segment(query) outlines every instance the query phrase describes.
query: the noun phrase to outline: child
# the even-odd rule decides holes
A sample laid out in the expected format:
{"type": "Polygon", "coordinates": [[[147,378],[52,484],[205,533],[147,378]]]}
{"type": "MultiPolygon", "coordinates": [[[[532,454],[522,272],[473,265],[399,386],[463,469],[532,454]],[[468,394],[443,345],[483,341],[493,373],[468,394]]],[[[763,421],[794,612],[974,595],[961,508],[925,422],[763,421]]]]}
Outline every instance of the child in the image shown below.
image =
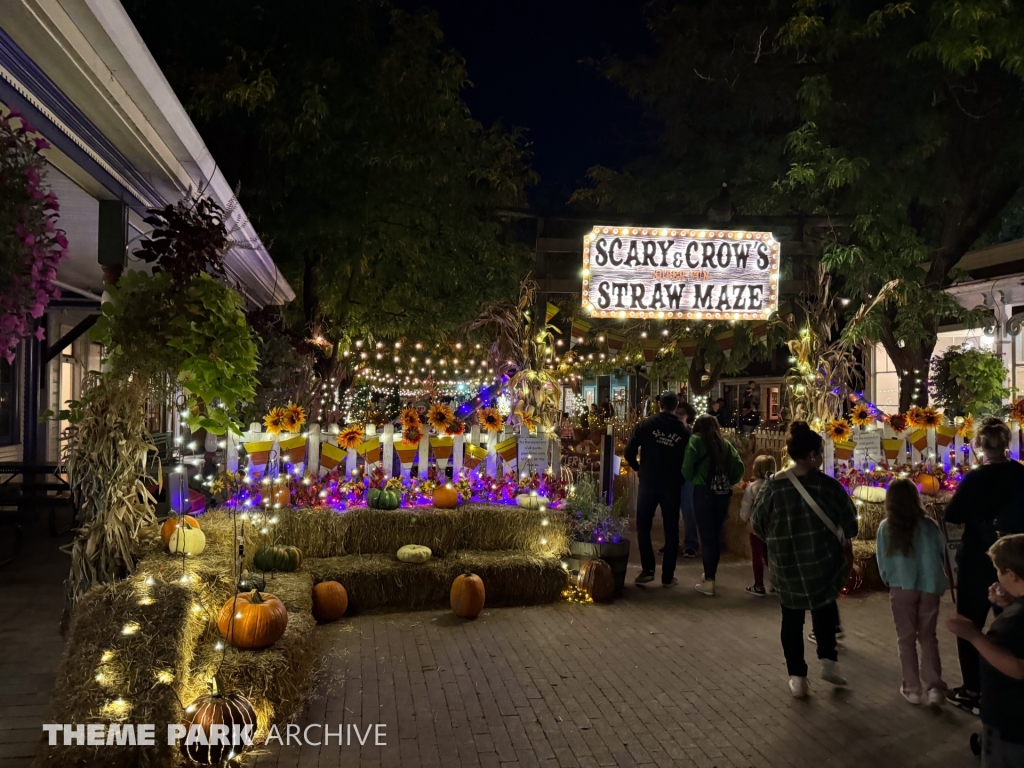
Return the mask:
{"type": "Polygon", "coordinates": [[[877,562],[882,580],[890,587],[890,600],[897,636],[903,678],[900,693],[912,705],[920,704],[925,697],[931,706],[941,706],[945,701],[946,685],[942,679],[936,628],[941,596],[946,592],[947,580],[944,564],[944,541],[937,524],[926,516],[916,485],[910,479],[896,479],[890,485],[885,498],[886,517],[877,530],[877,562]],[[919,670],[917,644],[921,646],[921,665],[919,670]]]}
{"type": "Polygon", "coordinates": [[[764,583],[764,569],[767,562],[767,547],[764,541],[755,535],[750,527],[750,516],[753,505],[764,482],[773,475],[776,470],[776,463],[774,457],[767,455],[760,455],[754,460],[753,467],[754,479],[745,489],[741,504],[740,515],[741,519],[748,524],[750,531],[750,540],[754,578],[754,585],[747,588],[746,592],[751,595],[765,598],[766,594],[764,583]]]}
{"type": "Polygon", "coordinates": [[[968,617],[957,615],[948,620],[947,627],[956,636],[972,644],[981,656],[982,767],[987,768],[1010,768],[1024,765],[1024,533],[1002,537],[987,551],[997,571],[998,582],[989,589],[990,601],[1005,609],[991,624],[988,634],[983,634],[968,617]]]}

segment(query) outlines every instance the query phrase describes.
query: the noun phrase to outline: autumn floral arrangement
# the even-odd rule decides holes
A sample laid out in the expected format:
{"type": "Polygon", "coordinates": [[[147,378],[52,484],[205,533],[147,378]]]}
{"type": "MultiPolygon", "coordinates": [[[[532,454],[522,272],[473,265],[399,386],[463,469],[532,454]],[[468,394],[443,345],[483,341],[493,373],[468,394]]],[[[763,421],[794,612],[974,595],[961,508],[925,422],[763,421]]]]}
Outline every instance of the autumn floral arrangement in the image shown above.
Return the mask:
{"type": "Polygon", "coordinates": [[[61,297],[55,282],[58,264],[67,256],[68,242],[63,231],[56,228],[60,207],[56,195],[42,186],[45,161],[40,152],[51,147],[44,138],[31,138],[37,130],[13,108],[0,121],[0,354],[11,363],[21,339],[34,335],[42,341],[45,329],[33,327],[51,301],[61,297]]]}
{"type": "Polygon", "coordinates": [[[303,408],[293,403],[283,407],[275,407],[268,413],[263,422],[269,435],[278,435],[284,433],[298,433],[306,422],[306,414],[303,408]]]}

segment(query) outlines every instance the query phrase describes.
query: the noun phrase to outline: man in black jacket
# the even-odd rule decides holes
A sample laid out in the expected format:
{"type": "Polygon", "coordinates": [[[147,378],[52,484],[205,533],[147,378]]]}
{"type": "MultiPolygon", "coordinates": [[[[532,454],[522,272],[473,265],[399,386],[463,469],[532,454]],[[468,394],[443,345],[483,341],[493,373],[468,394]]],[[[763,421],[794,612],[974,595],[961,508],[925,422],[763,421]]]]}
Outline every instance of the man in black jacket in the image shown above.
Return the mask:
{"type": "Polygon", "coordinates": [[[634,583],[641,585],[654,581],[655,571],[655,556],[651,539],[651,532],[655,510],[660,506],[662,511],[665,545],[662,574],[662,586],[671,586],[676,583],[674,576],[678,551],[681,490],[684,480],[681,471],[685,450],[691,434],[675,414],[679,399],[675,393],[666,392],[659,399],[660,413],[639,423],[634,430],[626,447],[624,457],[628,464],[639,473],[639,487],[637,503],[637,528],[642,570],[634,583]]]}

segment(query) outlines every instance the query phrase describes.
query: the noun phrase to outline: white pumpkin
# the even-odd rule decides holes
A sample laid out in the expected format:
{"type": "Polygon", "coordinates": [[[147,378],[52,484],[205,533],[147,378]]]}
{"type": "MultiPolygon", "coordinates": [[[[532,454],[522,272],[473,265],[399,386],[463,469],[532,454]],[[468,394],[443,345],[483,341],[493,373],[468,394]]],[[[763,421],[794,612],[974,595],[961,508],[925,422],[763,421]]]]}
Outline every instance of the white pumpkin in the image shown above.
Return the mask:
{"type": "Polygon", "coordinates": [[[168,545],[169,551],[173,554],[180,554],[184,553],[193,556],[201,554],[205,550],[206,542],[205,535],[202,530],[196,528],[180,527],[175,529],[169,541],[168,545]]]}
{"type": "Polygon", "coordinates": [[[410,563],[424,563],[430,559],[432,555],[431,549],[422,545],[411,544],[402,546],[397,552],[397,556],[400,561],[410,563]]]}
{"type": "Polygon", "coordinates": [[[548,498],[542,496],[530,494],[519,494],[517,497],[517,503],[519,507],[530,509],[537,509],[546,508],[549,504],[548,498]]]}
{"type": "Polygon", "coordinates": [[[876,503],[884,503],[887,489],[883,487],[861,485],[854,488],[854,498],[867,502],[876,503]]]}

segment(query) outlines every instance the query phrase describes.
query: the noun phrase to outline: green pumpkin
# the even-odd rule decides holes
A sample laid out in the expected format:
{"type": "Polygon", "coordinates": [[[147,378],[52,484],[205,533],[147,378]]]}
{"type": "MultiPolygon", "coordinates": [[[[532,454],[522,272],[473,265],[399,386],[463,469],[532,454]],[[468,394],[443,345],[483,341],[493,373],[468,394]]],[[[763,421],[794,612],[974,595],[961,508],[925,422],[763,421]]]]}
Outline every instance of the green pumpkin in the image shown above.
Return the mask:
{"type": "Polygon", "coordinates": [[[373,488],[368,491],[367,500],[368,507],[373,509],[392,510],[397,509],[401,503],[401,493],[398,491],[373,488]]]}
{"type": "Polygon", "coordinates": [[[282,545],[267,545],[261,547],[255,552],[253,560],[254,568],[264,571],[294,572],[298,569],[302,561],[302,554],[298,547],[282,545]]]}

